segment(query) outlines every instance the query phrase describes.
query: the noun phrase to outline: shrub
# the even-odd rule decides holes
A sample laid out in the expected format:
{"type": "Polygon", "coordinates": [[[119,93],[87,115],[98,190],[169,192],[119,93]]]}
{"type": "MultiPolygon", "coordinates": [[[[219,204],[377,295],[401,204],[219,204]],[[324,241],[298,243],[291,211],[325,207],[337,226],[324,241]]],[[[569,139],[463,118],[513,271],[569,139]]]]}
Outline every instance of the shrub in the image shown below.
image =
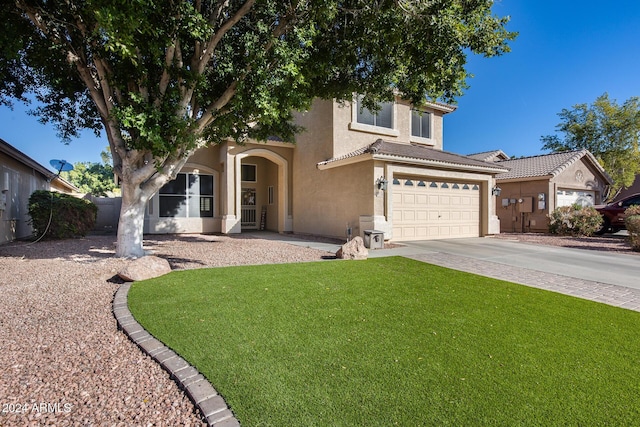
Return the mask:
{"type": "Polygon", "coordinates": [[[591,206],[585,207],[575,204],[573,205],[560,207],[554,210],[549,216],[549,231],[554,234],[578,236],[591,236],[602,227],[603,220],[600,214],[591,206]]]}
{"type": "Polygon", "coordinates": [[[31,193],[29,200],[29,214],[31,218],[30,222],[37,237],[45,233],[47,238],[58,239],[72,238],[85,235],[94,228],[97,215],[97,206],[92,202],[65,194],[40,190],[31,193]]]}
{"type": "Polygon", "coordinates": [[[633,250],[636,251],[640,251],[640,206],[633,206],[625,210],[625,225],[627,229],[628,233],[628,238],[633,250]]]}

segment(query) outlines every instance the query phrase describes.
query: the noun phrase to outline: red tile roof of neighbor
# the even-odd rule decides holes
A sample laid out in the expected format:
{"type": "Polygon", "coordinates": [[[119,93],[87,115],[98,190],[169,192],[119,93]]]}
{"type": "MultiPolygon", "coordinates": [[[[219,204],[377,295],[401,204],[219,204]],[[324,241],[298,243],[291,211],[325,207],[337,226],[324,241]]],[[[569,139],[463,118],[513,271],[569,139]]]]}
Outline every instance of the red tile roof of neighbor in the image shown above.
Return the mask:
{"type": "Polygon", "coordinates": [[[499,161],[496,163],[511,169],[496,176],[496,180],[501,180],[550,176],[557,176],[574,163],[584,158],[599,172],[610,185],[612,180],[593,155],[587,150],[579,150],[577,151],[571,151],[533,156],[499,161]]]}

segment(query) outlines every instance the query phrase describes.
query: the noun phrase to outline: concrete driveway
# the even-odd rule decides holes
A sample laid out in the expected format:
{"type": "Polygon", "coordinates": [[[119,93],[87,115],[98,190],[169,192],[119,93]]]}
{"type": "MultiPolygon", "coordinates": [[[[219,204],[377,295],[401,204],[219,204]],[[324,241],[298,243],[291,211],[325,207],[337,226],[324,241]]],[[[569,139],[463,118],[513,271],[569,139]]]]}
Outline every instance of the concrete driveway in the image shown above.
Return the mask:
{"type": "Polygon", "coordinates": [[[465,258],[485,263],[499,270],[501,265],[564,276],[584,280],[627,287],[640,290],[640,256],[610,252],[605,252],[528,244],[522,242],[485,238],[458,239],[403,242],[404,247],[382,250],[370,251],[370,257],[399,255],[426,260],[424,256],[438,254],[465,258]]]}

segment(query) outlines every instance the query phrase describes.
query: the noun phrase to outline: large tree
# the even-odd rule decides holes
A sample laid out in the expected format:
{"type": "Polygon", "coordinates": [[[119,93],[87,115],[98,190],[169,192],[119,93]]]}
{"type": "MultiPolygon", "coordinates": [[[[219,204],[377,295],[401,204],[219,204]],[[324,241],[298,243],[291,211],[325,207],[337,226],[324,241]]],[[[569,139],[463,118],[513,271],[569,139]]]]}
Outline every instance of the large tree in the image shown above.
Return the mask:
{"type": "Polygon", "coordinates": [[[640,152],[639,148],[640,130],[640,98],[633,96],[620,105],[605,93],[597,98],[591,105],[585,104],[574,105],[572,110],[564,109],[558,114],[562,121],[556,127],[557,131],[563,134],[563,139],[556,135],[542,136],[543,148],[556,152],[584,149],[589,150],[598,160],[614,181],[609,193],[609,199],[614,198],[622,188],[631,186],[636,176],[640,171],[640,152]]]}
{"type": "Polygon", "coordinates": [[[276,135],[291,142],[299,129],[291,122],[291,111],[307,109],[314,97],[349,100],[355,92],[364,94],[368,108],[398,92],[416,103],[428,98],[451,102],[466,88],[466,56],[471,53],[493,56],[503,54],[516,34],[506,31],[507,18],[492,15],[492,0],[328,0],[324,1],[294,0],[0,0],[2,25],[0,75],[7,78],[0,88],[0,97],[19,96],[27,89],[36,89],[41,119],[57,124],[62,139],[73,137],[80,128],[103,129],[108,137],[115,171],[122,181],[122,208],[118,230],[117,256],[132,257],[142,256],[142,228],[145,203],[164,184],[173,178],[198,147],[233,139],[239,142],[276,135]]]}

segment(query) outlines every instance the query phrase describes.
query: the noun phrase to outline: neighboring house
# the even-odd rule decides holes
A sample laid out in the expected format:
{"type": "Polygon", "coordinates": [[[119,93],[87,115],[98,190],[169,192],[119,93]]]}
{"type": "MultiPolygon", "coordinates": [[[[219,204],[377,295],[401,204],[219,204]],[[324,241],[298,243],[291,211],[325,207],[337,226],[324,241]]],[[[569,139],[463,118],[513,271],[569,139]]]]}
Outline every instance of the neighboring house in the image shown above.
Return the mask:
{"type": "Polygon", "coordinates": [[[229,142],[199,150],[189,161],[175,180],[166,185],[149,201],[144,226],[145,233],[195,233],[210,232],[235,233],[258,229],[345,238],[349,231],[355,236],[364,234],[365,230],[378,230],[393,241],[478,236],[499,233],[499,226],[491,193],[495,174],[507,172],[503,166],[443,151],[443,116],[455,110],[454,106],[429,102],[417,109],[402,100],[383,104],[377,114],[359,107],[359,98],[348,104],[316,99],[309,111],[296,114],[297,123],[307,129],[297,137],[296,145],[273,139],[241,145],[229,142]]]}
{"type": "Polygon", "coordinates": [[[584,206],[602,203],[608,187],[612,184],[612,180],[589,151],[583,150],[511,159],[498,149],[497,151],[474,154],[469,157],[493,162],[510,170],[496,176],[496,183],[501,190],[496,202],[496,211],[500,221],[501,232],[548,232],[548,214],[558,207],[576,203],[584,206]]]}
{"type": "Polygon", "coordinates": [[[630,187],[622,189],[616,196],[613,201],[617,201],[632,195],[636,194],[640,194],[640,174],[637,174],[634,181],[630,187]]]}
{"type": "Polygon", "coordinates": [[[71,184],[59,178],[51,181],[55,176],[55,174],[0,138],[0,244],[12,241],[18,238],[30,237],[33,231],[29,223],[30,218],[28,214],[28,200],[32,192],[36,190],[49,190],[67,193],[78,192],[77,188],[71,184]]]}

